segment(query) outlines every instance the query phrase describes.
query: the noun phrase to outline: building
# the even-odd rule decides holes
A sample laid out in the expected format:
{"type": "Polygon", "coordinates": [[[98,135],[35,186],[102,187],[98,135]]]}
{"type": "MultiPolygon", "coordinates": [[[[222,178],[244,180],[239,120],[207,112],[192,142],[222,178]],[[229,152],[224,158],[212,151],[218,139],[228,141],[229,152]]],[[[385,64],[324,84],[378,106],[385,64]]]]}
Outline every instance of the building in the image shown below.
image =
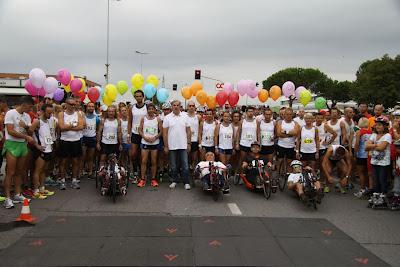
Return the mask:
{"type": "MultiPolygon", "coordinates": [[[[18,98],[24,95],[28,95],[28,94],[24,87],[26,82],[29,78],[29,74],[11,73],[0,73],[0,97],[5,98],[9,106],[13,106],[18,102],[18,98]]],[[[82,78],[86,81],[87,87],[99,86],[101,85],[87,79],[86,76],[73,76],[76,78],[82,78]]],[[[47,75],[47,77],[55,77],[55,75],[47,75]]],[[[58,87],[62,88],[60,82],[58,87]]]]}

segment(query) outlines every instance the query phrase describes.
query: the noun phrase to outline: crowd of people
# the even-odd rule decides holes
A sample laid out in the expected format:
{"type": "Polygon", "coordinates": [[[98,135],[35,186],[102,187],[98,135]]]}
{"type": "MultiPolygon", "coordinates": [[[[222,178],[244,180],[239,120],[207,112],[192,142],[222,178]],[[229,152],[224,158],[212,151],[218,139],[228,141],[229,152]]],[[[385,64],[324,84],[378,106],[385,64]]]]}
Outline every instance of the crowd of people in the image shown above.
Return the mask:
{"type": "MultiPolygon", "coordinates": [[[[238,175],[250,164],[255,155],[259,155],[268,162],[273,170],[278,170],[285,160],[290,174],[293,161],[299,162],[321,176],[321,191],[328,194],[334,187],[342,193],[346,193],[350,185],[359,177],[360,189],[354,195],[359,198],[373,194],[385,195],[392,189],[396,194],[400,194],[400,109],[385,115],[383,105],[376,105],[373,110],[374,116],[369,113],[367,104],[360,103],[357,110],[350,107],[345,108],[343,113],[335,107],[316,113],[306,113],[302,108],[296,114],[291,107],[282,107],[277,114],[268,107],[243,106],[241,110],[231,108],[215,110],[197,106],[192,100],[184,107],[178,99],[160,106],[145,101],[143,91],[134,92],[135,104],[121,102],[116,105],[100,106],[96,103],[83,104],[79,98],[69,97],[62,103],[55,103],[50,99],[34,99],[28,95],[20,98],[20,103],[9,110],[5,99],[0,99],[0,137],[3,157],[6,163],[1,196],[5,208],[13,208],[15,203],[22,203],[25,198],[45,199],[55,194],[48,186],[58,186],[59,190],[80,189],[80,179],[93,179],[96,172],[103,169],[109,155],[117,155],[119,165],[130,171],[129,181],[141,188],[148,185],[154,187],[159,186],[159,179],[168,173],[171,180],[169,187],[173,190],[182,179],[185,190],[191,190],[190,177],[198,162],[219,161],[221,166],[232,166],[231,170],[234,175],[238,175]]],[[[289,175],[288,188],[299,192],[296,176],[289,175]]],[[[103,195],[107,188],[102,188],[103,195]]]]}

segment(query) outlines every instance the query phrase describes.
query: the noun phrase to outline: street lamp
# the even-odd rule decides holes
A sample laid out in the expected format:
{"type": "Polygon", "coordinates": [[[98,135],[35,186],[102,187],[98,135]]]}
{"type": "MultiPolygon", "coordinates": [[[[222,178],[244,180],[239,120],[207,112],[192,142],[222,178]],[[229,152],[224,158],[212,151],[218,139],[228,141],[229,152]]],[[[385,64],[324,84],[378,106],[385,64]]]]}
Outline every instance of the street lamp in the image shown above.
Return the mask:
{"type": "Polygon", "coordinates": [[[143,66],[143,55],[151,54],[147,52],[143,52],[136,50],[135,53],[140,55],[140,73],[143,74],[142,68],[143,66]]]}
{"type": "MultiPolygon", "coordinates": [[[[105,63],[106,69],[106,74],[103,76],[105,76],[106,84],[108,84],[109,78],[109,65],[110,67],[109,60],[109,32],[110,24],[109,20],[110,8],[110,0],[107,0],[107,42],[106,47],[107,45],[106,60],[106,65],[105,63]]],[[[118,2],[122,0],[120,0],[113,0],[118,2]]]]}

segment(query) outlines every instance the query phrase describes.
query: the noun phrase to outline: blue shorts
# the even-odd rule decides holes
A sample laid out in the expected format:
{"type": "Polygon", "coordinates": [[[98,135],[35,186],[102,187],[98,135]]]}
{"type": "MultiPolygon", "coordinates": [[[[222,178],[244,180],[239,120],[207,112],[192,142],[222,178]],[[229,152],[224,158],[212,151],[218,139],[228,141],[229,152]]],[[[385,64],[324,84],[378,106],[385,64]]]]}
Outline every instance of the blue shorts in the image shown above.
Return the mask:
{"type": "Polygon", "coordinates": [[[158,139],[160,140],[159,144],[158,145],[158,149],[159,151],[163,151],[164,147],[164,145],[163,138],[158,139]]]}
{"type": "Polygon", "coordinates": [[[124,151],[129,151],[131,147],[131,144],[126,143],[122,143],[123,152],[124,151]]]}
{"type": "Polygon", "coordinates": [[[233,153],[233,149],[223,149],[219,148],[219,153],[227,155],[232,155],[233,153]]]}
{"type": "Polygon", "coordinates": [[[82,139],[82,145],[87,147],[88,148],[96,148],[96,137],[85,137],[85,135],[82,139]]]}

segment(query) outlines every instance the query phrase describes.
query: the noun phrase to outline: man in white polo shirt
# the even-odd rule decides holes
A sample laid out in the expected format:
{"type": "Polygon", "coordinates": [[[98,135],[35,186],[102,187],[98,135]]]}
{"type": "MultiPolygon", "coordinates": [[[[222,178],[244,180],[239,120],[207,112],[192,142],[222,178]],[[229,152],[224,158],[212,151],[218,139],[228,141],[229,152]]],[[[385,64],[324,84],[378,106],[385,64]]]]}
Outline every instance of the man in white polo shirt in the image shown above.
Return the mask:
{"type": "Polygon", "coordinates": [[[163,132],[164,148],[165,152],[169,154],[170,165],[172,173],[173,181],[170,185],[170,188],[175,188],[178,181],[178,167],[181,167],[182,171],[182,176],[184,184],[185,190],[190,190],[189,177],[188,152],[190,152],[191,144],[191,133],[190,126],[188,122],[188,116],[180,111],[181,104],[179,100],[175,100],[171,103],[172,105],[172,113],[168,114],[164,119],[163,124],[163,132]],[[181,162],[178,165],[178,159],[181,162]]]}

